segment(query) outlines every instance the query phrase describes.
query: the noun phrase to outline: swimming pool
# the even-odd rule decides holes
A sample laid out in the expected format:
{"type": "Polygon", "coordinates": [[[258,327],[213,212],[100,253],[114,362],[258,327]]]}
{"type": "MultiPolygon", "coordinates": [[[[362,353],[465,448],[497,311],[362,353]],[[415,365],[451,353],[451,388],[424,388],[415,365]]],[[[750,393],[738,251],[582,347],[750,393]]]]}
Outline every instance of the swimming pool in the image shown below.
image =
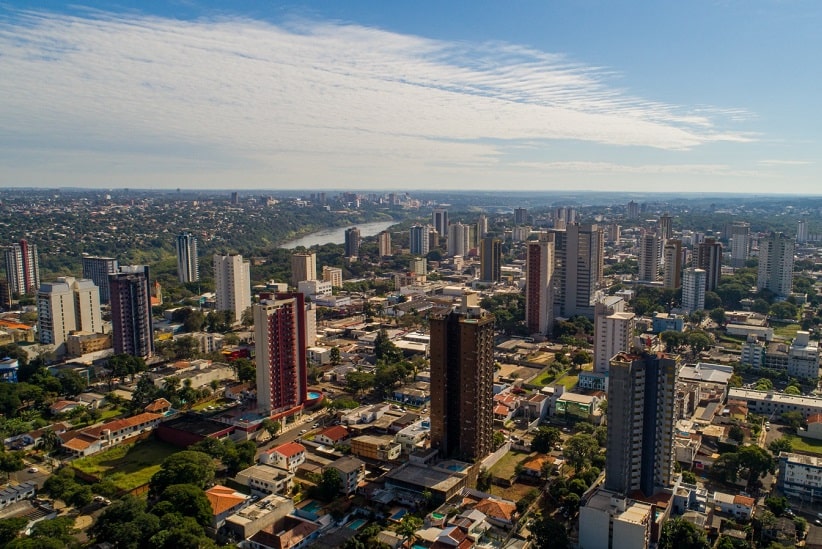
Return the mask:
{"type": "Polygon", "coordinates": [[[391,514],[390,520],[399,522],[407,513],[407,509],[402,508],[397,511],[392,515],[391,514]]]}
{"type": "Polygon", "coordinates": [[[313,391],[309,391],[308,390],[307,395],[308,400],[314,400],[320,398],[320,396],[322,396],[320,392],[313,391]]]}
{"type": "Polygon", "coordinates": [[[321,505],[317,501],[313,500],[299,509],[309,513],[315,513],[321,509],[321,505]]]}
{"type": "Polygon", "coordinates": [[[363,519],[356,519],[349,522],[346,526],[347,528],[353,530],[357,530],[364,526],[367,522],[367,520],[363,519]]]}

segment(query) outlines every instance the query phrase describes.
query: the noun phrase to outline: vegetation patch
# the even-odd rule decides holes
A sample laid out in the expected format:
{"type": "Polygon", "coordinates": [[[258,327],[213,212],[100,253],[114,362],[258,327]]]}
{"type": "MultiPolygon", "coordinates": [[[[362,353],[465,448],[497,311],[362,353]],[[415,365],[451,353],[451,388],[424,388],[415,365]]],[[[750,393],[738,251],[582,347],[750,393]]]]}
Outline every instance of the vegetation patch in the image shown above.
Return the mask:
{"type": "Polygon", "coordinates": [[[564,386],[567,390],[571,390],[577,385],[579,376],[578,374],[566,374],[557,380],[556,382],[564,386]]]}
{"type": "Polygon", "coordinates": [[[556,378],[556,373],[549,369],[547,369],[539,374],[528,383],[530,384],[540,386],[545,386],[553,382],[556,378]]]}
{"type": "Polygon", "coordinates": [[[159,470],[164,459],[177,452],[180,448],[153,439],[149,439],[138,444],[117,446],[101,453],[76,460],[72,463],[72,467],[82,472],[96,477],[100,479],[108,479],[119,489],[128,491],[148,483],[152,476],[159,470]]]}
{"type": "Polygon", "coordinates": [[[513,451],[509,451],[488,471],[495,477],[502,479],[510,479],[515,475],[517,466],[528,458],[530,454],[513,451]]]}
{"type": "Polygon", "coordinates": [[[818,440],[807,438],[803,438],[796,435],[785,435],[785,438],[790,439],[792,451],[816,455],[822,455],[822,440],[818,440]]]}
{"type": "Polygon", "coordinates": [[[796,336],[796,332],[800,330],[801,328],[800,324],[796,323],[785,324],[781,324],[776,322],[771,322],[771,326],[773,327],[775,337],[780,337],[786,339],[791,339],[796,336]]]}

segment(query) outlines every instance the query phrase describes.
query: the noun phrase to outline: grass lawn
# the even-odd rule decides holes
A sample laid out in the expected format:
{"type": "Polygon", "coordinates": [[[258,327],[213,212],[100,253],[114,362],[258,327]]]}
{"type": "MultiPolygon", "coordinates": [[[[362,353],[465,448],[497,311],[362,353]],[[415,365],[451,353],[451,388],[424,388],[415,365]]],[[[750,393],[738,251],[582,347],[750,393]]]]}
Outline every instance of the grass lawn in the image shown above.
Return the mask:
{"type": "Polygon", "coordinates": [[[797,323],[785,324],[780,324],[771,322],[774,332],[774,336],[786,339],[791,339],[795,337],[797,331],[801,330],[801,325],[797,323]]]}
{"type": "Polygon", "coordinates": [[[533,363],[547,365],[553,362],[555,357],[554,353],[544,352],[537,352],[527,356],[525,360],[533,363]]]}
{"type": "Polygon", "coordinates": [[[549,370],[545,370],[539,374],[528,383],[530,384],[540,386],[545,386],[553,382],[555,378],[555,374],[549,370]]]}
{"type": "Polygon", "coordinates": [[[125,413],[125,409],[117,407],[112,407],[114,408],[109,408],[102,410],[102,415],[98,421],[107,421],[120,416],[125,413]]]}
{"type": "Polygon", "coordinates": [[[494,476],[504,479],[507,479],[513,477],[515,473],[515,469],[518,464],[528,458],[530,454],[519,452],[509,451],[490,469],[490,473],[494,476]]]}
{"type": "Polygon", "coordinates": [[[492,485],[488,492],[493,495],[501,497],[516,502],[525,497],[531,490],[538,489],[538,486],[529,485],[515,482],[511,487],[504,487],[496,485],[492,485]]]}
{"type": "Polygon", "coordinates": [[[573,374],[567,373],[569,374],[564,375],[555,382],[564,386],[567,390],[571,390],[577,385],[579,376],[578,374],[573,374]]]}
{"type": "Polygon", "coordinates": [[[785,437],[789,439],[792,445],[792,450],[817,455],[822,455],[822,440],[816,440],[807,438],[803,438],[796,435],[785,435],[785,437]]]}
{"type": "Polygon", "coordinates": [[[154,474],[158,471],[165,458],[178,451],[177,447],[153,439],[149,439],[136,444],[118,446],[101,453],[74,461],[72,466],[84,472],[102,478],[109,478],[119,489],[130,490],[147,483],[154,474]]]}

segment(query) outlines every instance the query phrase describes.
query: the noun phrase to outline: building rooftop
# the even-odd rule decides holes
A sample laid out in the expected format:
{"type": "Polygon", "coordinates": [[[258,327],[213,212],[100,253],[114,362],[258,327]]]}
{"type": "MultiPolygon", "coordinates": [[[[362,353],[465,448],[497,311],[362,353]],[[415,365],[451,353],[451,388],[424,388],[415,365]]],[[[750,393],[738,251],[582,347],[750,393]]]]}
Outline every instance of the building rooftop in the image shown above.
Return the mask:
{"type": "Polygon", "coordinates": [[[408,463],[406,465],[393,470],[386,475],[386,479],[394,479],[398,481],[441,491],[446,492],[463,480],[465,474],[460,474],[453,472],[449,472],[435,468],[431,468],[408,463]]]}

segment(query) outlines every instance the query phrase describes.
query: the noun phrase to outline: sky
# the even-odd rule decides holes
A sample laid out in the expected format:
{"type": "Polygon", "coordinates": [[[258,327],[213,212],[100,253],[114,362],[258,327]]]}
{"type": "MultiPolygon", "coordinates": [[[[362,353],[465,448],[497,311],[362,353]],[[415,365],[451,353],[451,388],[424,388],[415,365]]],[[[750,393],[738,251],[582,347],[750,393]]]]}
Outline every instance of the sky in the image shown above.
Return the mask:
{"type": "Polygon", "coordinates": [[[822,194],[820,165],[822,138],[822,3],[817,0],[612,1],[608,0],[427,1],[181,1],[29,2],[0,0],[0,187],[42,187],[241,189],[473,190],[491,191],[576,190],[651,192],[656,191],[822,194]]]}

